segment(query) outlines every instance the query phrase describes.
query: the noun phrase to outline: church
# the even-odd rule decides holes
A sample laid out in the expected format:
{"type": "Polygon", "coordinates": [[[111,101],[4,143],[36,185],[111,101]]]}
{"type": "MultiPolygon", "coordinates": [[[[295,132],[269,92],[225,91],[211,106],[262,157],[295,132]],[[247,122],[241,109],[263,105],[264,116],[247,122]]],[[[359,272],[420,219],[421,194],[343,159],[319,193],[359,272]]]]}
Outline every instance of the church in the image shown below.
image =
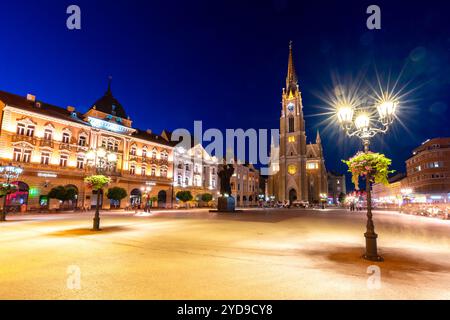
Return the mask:
{"type": "Polygon", "coordinates": [[[268,195],[276,200],[281,201],[289,200],[291,203],[296,200],[307,201],[311,203],[320,201],[322,194],[327,194],[327,175],[321,138],[318,132],[314,143],[307,144],[302,98],[298,83],[298,80],[293,60],[292,41],[289,47],[288,69],[286,81],[286,86],[283,90],[282,95],[282,104],[280,122],[280,140],[278,145],[272,142],[271,151],[271,160],[268,185],[268,195]]]}

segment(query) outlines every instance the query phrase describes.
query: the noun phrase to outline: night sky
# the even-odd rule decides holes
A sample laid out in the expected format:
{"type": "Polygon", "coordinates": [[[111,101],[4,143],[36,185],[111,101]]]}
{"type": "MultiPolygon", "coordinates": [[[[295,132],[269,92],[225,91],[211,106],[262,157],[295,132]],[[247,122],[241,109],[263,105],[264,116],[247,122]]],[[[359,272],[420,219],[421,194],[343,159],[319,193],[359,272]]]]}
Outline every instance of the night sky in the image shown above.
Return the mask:
{"type": "Polygon", "coordinates": [[[289,40],[294,41],[294,58],[303,99],[308,139],[314,141],[316,130],[320,129],[325,149],[326,162],[328,170],[345,171],[340,160],[353,155],[360,146],[358,139],[346,140],[336,126],[327,125],[326,105],[322,98],[333,88],[333,75],[346,80],[360,76],[370,84],[375,84],[375,70],[385,78],[390,74],[391,83],[398,79],[399,87],[405,87],[398,121],[383,139],[376,139],[371,149],[383,152],[394,160],[393,168],[404,172],[404,162],[414,148],[430,137],[450,136],[449,121],[450,105],[450,5],[443,1],[376,1],[382,12],[382,30],[369,31],[366,26],[366,8],[375,1],[235,1],[231,0],[187,1],[17,1],[1,1],[0,8],[0,89],[22,95],[33,92],[39,100],[61,106],[73,105],[80,111],[85,111],[106,91],[108,75],[113,75],[112,91],[134,121],[134,126],[159,132],[164,129],[186,128],[193,130],[193,120],[203,120],[205,128],[279,128],[281,91],[285,84],[289,40]],[[66,7],[71,4],[80,5],[82,13],[82,31],[69,31],[66,27],[66,7]]]}

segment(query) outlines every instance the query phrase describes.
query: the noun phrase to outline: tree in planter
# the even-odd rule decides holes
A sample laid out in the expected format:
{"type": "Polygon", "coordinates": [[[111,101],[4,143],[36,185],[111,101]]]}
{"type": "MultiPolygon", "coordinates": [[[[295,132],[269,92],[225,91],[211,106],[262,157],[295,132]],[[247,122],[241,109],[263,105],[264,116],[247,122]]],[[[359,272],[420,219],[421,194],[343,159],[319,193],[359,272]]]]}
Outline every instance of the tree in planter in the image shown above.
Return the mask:
{"type": "MultiPolygon", "coordinates": [[[[115,187],[108,189],[107,196],[107,198],[114,201],[119,202],[119,207],[120,205],[120,201],[127,197],[128,195],[125,189],[123,188],[118,187],[115,187]]],[[[116,207],[117,209],[117,204],[116,207]]]]}
{"type": "Polygon", "coordinates": [[[206,193],[201,195],[201,201],[208,204],[213,200],[213,198],[212,194],[208,193],[206,193]]]}
{"type": "Polygon", "coordinates": [[[183,202],[186,206],[186,203],[193,200],[193,197],[190,191],[180,191],[176,193],[176,198],[183,202]]]}
{"type": "Polygon", "coordinates": [[[6,221],[6,201],[7,195],[17,192],[17,186],[12,184],[11,184],[4,183],[0,185],[0,198],[2,198],[4,197],[3,205],[3,209],[0,213],[0,221],[6,221]]]}
{"type": "Polygon", "coordinates": [[[95,215],[93,221],[93,230],[98,231],[100,231],[100,209],[99,205],[100,199],[100,191],[109,184],[111,180],[110,178],[103,175],[91,175],[93,176],[86,177],[84,180],[88,187],[97,192],[97,198],[95,215]]]}
{"type": "Polygon", "coordinates": [[[57,187],[51,189],[48,195],[49,199],[56,199],[62,202],[60,207],[64,207],[64,204],[68,201],[75,201],[78,193],[76,189],[72,187],[57,186],[57,187]]]}

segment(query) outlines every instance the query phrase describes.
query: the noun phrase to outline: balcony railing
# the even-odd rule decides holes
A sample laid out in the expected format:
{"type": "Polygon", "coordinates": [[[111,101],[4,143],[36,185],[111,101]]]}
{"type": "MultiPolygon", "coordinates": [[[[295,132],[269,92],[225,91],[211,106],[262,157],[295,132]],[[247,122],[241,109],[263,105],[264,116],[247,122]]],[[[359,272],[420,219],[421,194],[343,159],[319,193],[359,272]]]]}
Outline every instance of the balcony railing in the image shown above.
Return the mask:
{"type": "Polygon", "coordinates": [[[29,143],[33,145],[36,145],[37,143],[37,138],[36,138],[32,136],[20,135],[17,134],[12,136],[12,142],[25,142],[29,143]]]}

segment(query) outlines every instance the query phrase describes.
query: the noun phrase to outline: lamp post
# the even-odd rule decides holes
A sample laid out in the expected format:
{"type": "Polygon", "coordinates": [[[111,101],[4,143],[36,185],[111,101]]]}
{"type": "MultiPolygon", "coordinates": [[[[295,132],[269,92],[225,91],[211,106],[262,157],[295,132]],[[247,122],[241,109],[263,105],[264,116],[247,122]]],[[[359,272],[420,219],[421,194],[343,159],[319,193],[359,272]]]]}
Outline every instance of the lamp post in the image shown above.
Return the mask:
{"type": "Polygon", "coordinates": [[[23,168],[19,166],[14,166],[11,164],[4,166],[0,166],[0,173],[6,181],[4,184],[5,191],[3,204],[3,208],[2,213],[0,217],[0,221],[4,221],[6,220],[7,208],[6,209],[7,201],[7,194],[8,196],[7,190],[11,187],[10,183],[12,180],[16,180],[22,173],[23,172],[23,168]]]}
{"type": "MultiPolygon", "coordinates": [[[[377,103],[375,112],[374,107],[366,108],[357,108],[351,105],[345,104],[336,106],[336,114],[340,125],[348,137],[356,136],[362,141],[365,153],[369,153],[370,139],[379,134],[386,133],[393,122],[395,118],[395,114],[397,107],[397,102],[387,99],[377,103]],[[376,117],[372,117],[371,114],[376,114],[376,117]]],[[[367,174],[366,179],[367,205],[367,223],[365,236],[366,242],[366,252],[363,257],[368,260],[375,261],[383,261],[382,257],[378,255],[377,248],[377,239],[378,235],[375,233],[375,229],[373,221],[371,197],[371,176],[367,174]]]]}
{"type": "Polygon", "coordinates": [[[149,205],[150,197],[150,192],[152,191],[152,187],[148,185],[145,187],[141,187],[141,190],[143,194],[143,196],[146,200],[145,199],[145,204],[144,211],[146,212],[150,212],[150,209],[148,209],[149,205]]]}
{"type": "MultiPolygon", "coordinates": [[[[87,159],[96,170],[96,174],[103,175],[112,169],[115,165],[117,161],[117,155],[113,152],[108,151],[104,148],[100,148],[96,150],[92,149],[87,152],[86,157],[87,159]]],[[[100,200],[100,188],[97,192],[97,197],[95,215],[93,221],[93,230],[98,231],[100,230],[100,208],[99,204],[100,200]]]]}

